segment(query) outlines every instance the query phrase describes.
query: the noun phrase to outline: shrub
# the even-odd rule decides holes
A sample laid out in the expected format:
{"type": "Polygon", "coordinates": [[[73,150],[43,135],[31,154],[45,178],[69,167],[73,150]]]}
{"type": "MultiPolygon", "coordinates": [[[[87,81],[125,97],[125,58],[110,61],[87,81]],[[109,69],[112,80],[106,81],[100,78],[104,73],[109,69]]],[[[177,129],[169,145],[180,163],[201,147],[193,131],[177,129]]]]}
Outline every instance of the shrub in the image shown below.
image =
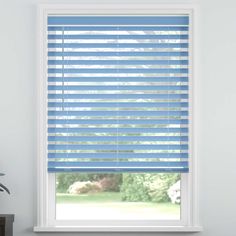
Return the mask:
{"type": "Polygon", "coordinates": [[[107,176],[105,177],[99,181],[104,192],[105,191],[118,192],[120,191],[120,187],[122,179],[122,175],[118,174],[116,174],[112,176],[107,176]]]}
{"type": "Polygon", "coordinates": [[[180,174],[170,173],[172,174],[162,173],[160,174],[153,174],[150,176],[149,193],[152,202],[168,202],[170,199],[168,195],[168,190],[170,187],[172,185],[177,182],[180,178],[180,174]]]}
{"type": "Polygon", "coordinates": [[[83,182],[78,181],[74,183],[68,188],[67,192],[71,194],[77,194],[90,193],[94,193],[102,191],[102,189],[100,183],[96,182],[85,181],[83,182]]]}
{"type": "Polygon", "coordinates": [[[123,182],[121,186],[121,192],[122,200],[125,201],[143,201],[162,202],[166,202],[170,200],[167,192],[170,186],[177,182],[180,178],[180,174],[173,174],[175,173],[168,174],[164,173],[156,174],[151,173],[151,174],[145,173],[147,174],[123,174],[123,182]]]}
{"type": "Polygon", "coordinates": [[[147,186],[145,186],[144,182],[145,178],[145,174],[123,174],[123,182],[121,186],[121,197],[123,201],[130,201],[134,202],[139,201],[150,201],[150,197],[148,193],[148,189],[147,186]]]}
{"type": "MultiPolygon", "coordinates": [[[[120,186],[122,179],[122,174],[108,174],[90,173],[60,173],[56,175],[57,177],[57,192],[66,193],[69,187],[74,183],[79,181],[80,182],[89,181],[93,182],[95,181],[100,182],[102,179],[107,178],[111,178],[114,180],[114,184],[111,188],[111,191],[113,191],[112,189],[119,191],[120,186]]],[[[105,190],[108,191],[110,190],[105,190]]]]}
{"type": "Polygon", "coordinates": [[[75,182],[80,181],[88,181],[90,180],[88,174],[80,173],[81,174],[75,173],[61,173],[57,174],[57,191],[60,192],[65,193],[70,186],[75,182]]]}

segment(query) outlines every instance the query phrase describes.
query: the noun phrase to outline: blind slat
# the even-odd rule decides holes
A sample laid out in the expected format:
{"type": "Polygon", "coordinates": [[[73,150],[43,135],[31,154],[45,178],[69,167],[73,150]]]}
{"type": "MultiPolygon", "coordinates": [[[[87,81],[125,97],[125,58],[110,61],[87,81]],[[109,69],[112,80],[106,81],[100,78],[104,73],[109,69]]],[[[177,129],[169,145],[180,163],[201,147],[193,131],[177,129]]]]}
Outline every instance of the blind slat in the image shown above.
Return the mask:
{"type": "Polygon", "coordinates": [[[188,39],[188,35],[187,34],[171,35],[167,34],[163,35],[147,35],[149,34],[143,35],[130,35],[132,34],[126,35],[118,35],[120,34],[111,35],[105,34],[107,35],[100,35],[96,34],[92,35],[91,34],[87,35],[85,35],[77,34],[78,35],[71,34],[60,35],[56,34],[48,34],[48,39],[136,39],[134,40],[143,39],[188,39]]]}
{"type": "Polygon", "coordinates": [[[75,91],[84,90],[104,90],[108,91],[113,90],[120,90],[118,91],[127,90],[131,90],[129,91],[136,90],[150,90],[163,91],[161,90],[175,91],[188,90],[188,86],[184,85],[180,86],[172,86],[174,85],[166,86],[155,86],[150,84],[149,86],[140,86],[142,85],[134,86],[128,86],[124,85],[120,86],[113,86],[109,85],[103,86],[100,85],[96,86],[90,86],[86,85],[76,86],[70,85],[72,86],[63,85],[65,86],[56,85],[52,86],[48,86],[48,90],[52,91],[53,90],[71,90],[75,91]]]}
{"type": "Polygon", "coordinates": [[[93,50],[94,51],[78,51],[80,52],[74,51],[68,51],[64,52],[56,51],[48,51],[48,56],[65,56],[63,57],[70,56],[70,57],[77,56],[102,56],[100,57],[107,56],[120,56],[118,57],[127,56],[143,56],[147,57],[162,56],[184,56],[188,56],[188,52],[186,51],[141,51],[131,51],[133,52],[127,51],[128,52],[122,51],[108,51],[110,52],[105,51],[101,52],[93,50]]]}
{"type": "Polygon", "coordinates": [[[169,108],[175,108],[188,107],[188,103],[186,102],[167,102],[163,103],[159,102],[160,103],[152,102],[119,102],[119,104],[116,102],[71,102],[49,102],[48,105],[48,107],[103,107],[105,108],[110,107],[115,108],[113,107],[119,106],[119,108],[131,107],[144,107],[142,108],[149,107],[169,108]]]}
{"type": "Polygon", "coordinates": [[[48,111],[48,115],[51,116],[92,116],[90,117],[97,116],[111,117],[122,116],[130,116],[135,117],[139,116],[144,117],[166,116],[166,117],[175,116],[188,116],[188,111],[48,111]]]}
{"type": "Polygon", "coordinates": [[[93,133],[137,133],[181,133],[187,133],[189,129],[185,128],[48,128],[48,133],[88,133],[86,132],[93,133]]]}
{"type": "Polygon", "coordinates": [[[147,124],[148,122],[149,126],[151,124],[155,125],[162,124],[188,124],[188,120],[186,119],[167,119],[169,120],[164,119],[160,120],[148,119],[118,119],[120,120],[112,119],[99,119],[101,120],[95,119],[48,119],[48,123],[49,125],[56,124],[98,124],[107,124],[105,125],[114,124],[147,124]]]}
{"type": "Polygon", "coordinates": [[[189,61],[185,60],[48,60],[48,65],[187,65],[189,61]]]}
{"type": "Polygon", "coordinates": [[[180,141],[185,142],[183,141],[188,141],[188,136],[183,136],[183,134],[180,135],[182,136],[114,136],[67,136],[48,136],[48,141],[52,141],[57,142],[55,141],[74,142],[85,142],[87,141],[92,142],[96,141],[97,142],[107,141],[111,142],[130,141],[180,141]]]}
{"type": "MultiPolygon", "coordinates": [[[[166,94],[168,93],[162,94],[157,94],[153,93],[153,94],[144,93],[141,93],[137,94],[121,94],[123,95],[118,98],[121,99],[154,99],[186,99],[188,98],[188,94],[166,94]]],[[[117,99],[117,94],[78,94],[65,94],[67,93],[61,94],[54,94],[50,93],[52,94],[48,94],[48,98],[51,99],[109,99],[114,100],[116,97],[117,99]]]]}
{"type": "Polygon", "coordinates": [[[180,25],[188,25],[189,19],[190,18],[186,15],[180,16],[158,16],[105,16],[98,16],[100,17],[94,16],[54,16],[48,17],[48,25],[87,25],[119,25],[117,26],[126,25],[180,25]]]}
{"type": "Polygon", "coordinates": [[[62,43],[64,44],[58,43],[48,43],[48,48],[188,48],[188,44],[186,43],[121,43],[117,44],[113,43],[114,44],[108,43],[62,43]]]}
{"type": "MultiPolygon", "coordinates": [[[[64,25],[62,26],[50,26],[48,27],[48,31],[70,31],[74,32],[79,31],[90,31],[88,32],[95,31],[100,31],[104,32],[109,31],[117,31],[115,32],[124,31],[161,31],[165,32],[172,31],[178,32],[179,31],[188,31],[190,27],[186,26],[175,26],[171,25],[167,26],[142,26],[144,25],[138,26],[98,26],[100,25],[92,26],[83,26],[85,25],[77,26],[68,26],[64,25]]],[[[115,33],[118,34],[120,33],[115,33]]]]}
{"type": "Polygon", "coordinates": [[[116,81],[123,82],[167,82],[188,82],[188,77],[97,77],[93,76],[95,77],[48,77],[48,82],[92,82],[118,82],[116,81]]]}
{"type": "MultiPolygon", "coordinates": [[[[52,153],[48,153],[48,158],[51,159],[81,159],[85,158],[94,159],[100,159],[98,158],[105,159],[114,159],[118,157],[117,153],[108,153],[104,152],[96,153],[71,153],[73,152],[65,153],[58,153],[54,152],[52,153]]],[[[187,159],[188,157],[188,153],[177,153],[171,152],[173,153],[119,153],[119,158],[123,160],[124,159],[131,159],[129,158],[140,159],[151,159],[149,158],[155,159],[159,158],[176,159],[182,158],[187,159]]]]}
{"type": "Polygon", "coordinates": [[[97,172],[102,171],[106,171],[106,172],[110,171],[114,172],[133,171],[138,172],[136,171],[154,172],[152,171],[159,172],[170,172],[175,171],[175,173],[177,168],[179,172],[187,172],[188,170],[188,162],[178,161],[180,162],[123,162],[115,162],[117,163],[111,162],[66,162],[65,163],[59,162],[54,162],[48,161],[49,167],[49,171],[60,171],[60,169],[63,169],[63,171],[74,171],[72,170],[78,171],[78,168],[82,171],[90,172],[93,171],[97,172]]]}

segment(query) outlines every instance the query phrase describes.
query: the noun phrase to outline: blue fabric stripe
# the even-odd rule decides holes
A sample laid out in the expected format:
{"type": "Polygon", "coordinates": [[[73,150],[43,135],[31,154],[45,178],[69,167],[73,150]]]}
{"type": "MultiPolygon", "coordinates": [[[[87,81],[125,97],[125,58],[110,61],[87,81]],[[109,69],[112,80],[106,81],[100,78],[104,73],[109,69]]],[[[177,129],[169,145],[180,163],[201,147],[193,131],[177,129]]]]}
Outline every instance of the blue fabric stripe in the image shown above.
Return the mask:
{"type": "Polygon", "coordinates": [[[48,128],[48,133],[186,133],[188,132],[188,128],[48,128]]]}
{"type": "Polygon", "coordinates": [[[63,43],[65,44],[59,43],[48,43],[48,48],[140,48],[179,48],[188,48],[188,43],[117,43],[119,44],[111,43],[63,43]]]}
{"type": "Polygon", "coordinates": [[[152,107],[175,108],[188,107],[188,103],[184,102],[181,103],[177,102],[167,102],[163,103],[159,102],[160,103],[152,102],[84,102],[80,103],[76,102],[49,102],[48,105],[48,107],[111,107],[113,108],[119,106],[119,108],[128,107],[143,107],[141,108],[152,107]]]}
{"type": "MultiPolygon", "coordinates": [[[[48,94],[48,99],[92,99],[117,99],[117,94],[48,94]]],[[[188,99],[188,94],[122,94],[122,96],[118,99],[188,99]]]]}
{"type": "Polygon", "coordinates": [[[109,35],[108,34],[104,35],[100,35],[96,34],[92,35],[80,35],[82,34],[74,35],[75,34],[70,35],[66,34],[62,35],[54,34],[49,34],[48,37],[48,39],[117,39],[136,39],[134,40],[143,39],[166,39],[170,40],[171,39],[188,39],[188,35],[186,34],[171,35],[169,34],[147,35],[149,34],[141,35],[130,35],[132,34],[126,35],[121,35],[117,34],[109,35]]]}
{"type": "Polygon", "coordinates": [[[91,52],[83,52],[85,51],[77,52],[58,52],[50,51],[49,53],[48,51],[48,56],[121,56],[119,57],[126,56],[153,56],[170,56],[168,57],[175,56],[188,56],[188,52],[187,51],[181,52],[161,52],[163,51],[157,52],[148,52],[150,51],[142,52],[129,51],[127,52],[115,52],[117,51],[109,52],[99,52],[95,51],[91,52]]]}
{"type": "Polygon", "coordinates": [[[188,60],[48,60],[48,65],[188,65],[188,60]]]}
{"type": "Polygon", "coordinates": [[[90,73],[88,74],[97,73],[112,73],[116,74],[123,73],[152,73],[150,74],[157,73],[186,73],[184,74],[188,73],[188,69],[180,69],[182,68],[176,69],[171,69],[173,68],[165,69],[135,69],[107,69],[92,69],[94,68],[88,69],[58,69],[52,68],[54,69],[48,69],[48,73],[66,73],[77,74],[90,73]]]}
{"type": "Polygon", "coordinates": [[[71,25],[113,25],[111,26],[118,25],[188,25],[189,23],[189,18],[186,14],[186,16],[49,16],[48,19],[48,25],[64,25],[62,26],[71,25]]]}
{"type": "MultiPolygon", "coordinates": [[[[139,90],[154,90],[161,91],[165,90],[170,91],[179,91],[188,90],[188,86],[187,85],[177,86],[172,85],[168,86],[163,85],[163,86],[140,86],[133,85],[127,86],[112,86],[108,85],[104,86],[99,85],[97,86],[92,86],[86,85],[76,86],[70,85],[72,86],[64,86],[56,85],[50,86],[49,84],[48,88],[49,92],[51,90],[62,90],[67,91],[65,90],[74,91],[78,91],[83,90],[81,91],[93,90],[98,91],[103,90],[108,91],[117,90],[121,91],[126,90],[132,90],[130,91],[139,90]]],[[[122,97],[123,93],[119,96],[122,97]]]]}
{"type": "Polygon", "coordinates": [[[60,172],[60,171],[64,172],[65,171],[77,171],[92,172],[90,171],[97,172],[109,172],[107,171],[116,172],[122,172],[126,171],[129,172],[159,172],[157,171],[164,172],[187,172],[188,170],[188,162],[132,162],[68,162],[64,163],[60,162],[53,162],[49,161],[48,164],[48,170],[49,172],[54,171],[60,172]]]}
{"type": "Polygon", "coordinates": [[[188,31],[190,27],[186,26],[142,26],[98,26],[86,26],[80,25],[82,26],[50,26],[48,27],[48,31],[92,31],[168,31],[188,31]]]}
{"type": "Polygon", "coordinates": [[[82,167],[106,167],[129,167],[133,168],[138,167],[180,167],[186,167],[188,166],[188,162],[185,161],[181,162],[173,162],[175,161],[167,162],[140,162],[142,161],[137,162],[131,161],[133,162],[69,162],[65,163],[57,161],[57,162],[50,161],[49,163],[49,167],[54,165],[58,167],[82,167]]]}
{"type": "Polygon", "coordinates": [[[175,167],[167,168],[166,167],[158,168],[153,167],[145,168],[126,168],[118,166],[119,167],[101,168],[103,167],[92,168],[86,167],[88,168],[78,168],[80,167],[75,168],[57,167],[52,166],[54,167],[48,167],[48,172],[52,173],[65,172],[81,172],[88,173],[86,172],[101,173],[187,173],[189,172],[189,168],[188,167],[184,168],[179,168],[175,167]]]}
{"type": "Polygon", "coordinates": [[[101,120],[95,119],[48,119],[48,124],[95,124],[93,125],[98,124],[149,124],[147,125],[154,124],[188,124],[188,119],[172,119],[174,120],[168,119],[162,119],[158,120],[154,119],[118,119],[120,120],[112,119],[99,119],[101,120]]]}
{"type": "Polygon", "coordinates": [[[48,141],[52,141],[57,142],[55,141],[74,142],[88,142],[86,141],[93,142],[102,142],[107,141],[111,142],[124,141],[184,141],[188,141],[188,136],[182,136],[182,133],[181,136],[48,136],[48,141]]]}
{"type": "MultiPolygon", "coordinates": [[[[120,150],[126,151],[129,150],[174,150],[186,150],[188,149],[188,145],[139,145],[141,144],[137,145],[105,145],[107,144],[99,145],[72,145],[68,144],[64,145],[59,145],[53,144],[55,145],[48,145],[48,150],[94,150],[92,151],[99,150],[113,151],[120,150]]],[[[118,156],[119,158],[119,154],[117,154],[118,156]]]]}
{"type": "Polygon", "coordinates": [[[48,82],[188,82],[188,77],[63,77],[48,77],[48,82]]]}
{"type": "MultiPolygon", "coordinates": [[[[85,158],[94,159],[98,158],[107,159],[113,159],[117,158],[117,153],[105,153],[107,152],[100,153],[102,152],[96,153],[57,153],[53,152],[55,153],[48,153],[48,158],[51,159],[56,159],[65,158],[65,159],[69,158],[76,159],[85,158]]],[[[119,158],[121,159],[138,158],[142,159],[151,158],[182,158],[187,159],[188,157],[188,153],[119,153],[119,158]]]]}
{"type": "Polygon", "coordinates": [[[188,116],[188,111],[117,111],[119,112],[115,111],[48,111],[48,116],[100,116],[104,117],[111,116],[141,116],[145,117],[162,116],[188,116]]]}

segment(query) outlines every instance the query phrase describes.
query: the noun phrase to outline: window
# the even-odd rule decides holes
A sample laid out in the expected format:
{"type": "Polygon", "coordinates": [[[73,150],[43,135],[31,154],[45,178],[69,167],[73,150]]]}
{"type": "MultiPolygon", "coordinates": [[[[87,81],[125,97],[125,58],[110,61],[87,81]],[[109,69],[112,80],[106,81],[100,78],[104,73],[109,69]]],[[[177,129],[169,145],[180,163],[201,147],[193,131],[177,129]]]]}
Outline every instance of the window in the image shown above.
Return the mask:
{"type": "Polygon", "coordinates": [[[197,219],[193,218],[194,199],[193,174],[195,168],[192,147],[191,89],[192,67],[191,53],[192,41],[192,10],[181,10],[159,9],[147,10],[145,14],[141,11],[128,9],[126,14],[116,10],[108,11],[91,9],[84,14],[83,10],[72,10],[64,6],[56,10],[48,6],[41,8],[41,30],[40,97],[39,101],[41,109],[39,120],[40,126],[39,185],[39,214],[37,231],[52,230],[73,231],[129,231],[142,230],[147,231],[170,230],[198,230],[197,219]],[[70,177],[74,182],[68,189],[72,193],[86,192],[86,202],[83,206],[82,196],[74,196],[81,204],[62,205],[60,201],[74,201],[71,196],[59,194],[59,190],[70,177]],[[160,196],[161,190],[157,188],[158,184],[165,187],[165,195],[170,204],[162,208],[144,202],[157,202],[153,196],[160,196]],[[114,202],[121,192],[124,200],[130,199],[125,204],[114,202]],[[171,201],[178,204],[170,209],[171,201]],[[103,197],[106,204],[98,204],[103,197]],[[108,194],[107,189],[115,190],[108,194]],[[137,198],[138,192],[141,199],[137,198]]]}

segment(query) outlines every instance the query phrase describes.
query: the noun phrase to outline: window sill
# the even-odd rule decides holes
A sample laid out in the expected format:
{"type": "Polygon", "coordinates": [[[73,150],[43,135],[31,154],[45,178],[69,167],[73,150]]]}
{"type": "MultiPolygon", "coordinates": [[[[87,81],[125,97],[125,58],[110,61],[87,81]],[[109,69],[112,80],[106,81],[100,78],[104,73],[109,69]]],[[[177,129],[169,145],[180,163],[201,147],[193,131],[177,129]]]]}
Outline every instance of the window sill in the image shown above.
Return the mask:
{"type": "Polygon", "coordinates": [[[74,226],[76,227],[68,226],[35,226],[34,228],[34,232],[40,233],[47,232],[193,232],[191,233],[203,231],[201,226],[164,226],[166,227],[160,226],[134,226],[136,227],[130,226],[83,226],[74,226]]]}

